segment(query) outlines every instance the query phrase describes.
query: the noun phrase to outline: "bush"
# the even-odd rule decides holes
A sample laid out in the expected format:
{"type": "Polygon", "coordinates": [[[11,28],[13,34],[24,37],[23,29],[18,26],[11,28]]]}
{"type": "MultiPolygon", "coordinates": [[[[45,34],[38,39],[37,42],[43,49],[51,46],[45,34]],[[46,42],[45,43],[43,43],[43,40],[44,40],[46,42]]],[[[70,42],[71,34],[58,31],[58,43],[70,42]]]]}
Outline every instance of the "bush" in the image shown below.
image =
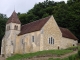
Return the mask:
{"type": "Polygon", "coordinates": [[[78,52],[78,56],[80,59],[80,49],[78,52]]]}
{"type": "Polygon", "coordinates": [[[69,60],[76,60],[76,56],[78,55],[71,55],[73,56],[69,56],[69,60]]]}
{"type": "Polygon", "coordinates": [[[71,47],[67,48],[67,50],[74,50],[72,51],[78,50],[78,47],[76,46],[71,47]]]}
{"type": "Polygon", "coordinates": [[[69,56],[69,60],[73,60],[72,56],[69,56]]]}

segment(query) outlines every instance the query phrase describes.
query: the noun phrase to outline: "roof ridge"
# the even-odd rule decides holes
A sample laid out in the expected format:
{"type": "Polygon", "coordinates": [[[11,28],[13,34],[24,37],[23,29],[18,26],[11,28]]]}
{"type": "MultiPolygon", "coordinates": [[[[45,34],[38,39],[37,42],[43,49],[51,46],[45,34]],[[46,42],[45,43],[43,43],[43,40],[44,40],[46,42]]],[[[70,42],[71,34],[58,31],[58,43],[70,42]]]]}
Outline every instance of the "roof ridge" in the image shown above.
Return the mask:
{"type": "Polygon", "coordinates": [[[21,23],[18,17],[16,12],[14,10],[11,16],[10,16],[6,24],[10,23],[13,22],[11,23],[16,23],[21,24],[21,23]]]}
{"type": "Polygon", "coordinates": [[[76,40],[78,40],[78,39],[69,29],[61,27],[59,27],[62,33],[62,36],[68,38],[76,40]]]}
{"type": "Polygon", "coordinates": [[[29,23],[21,26],[21,31],[19,35],[21,35],[32,32],[37,31],[38,31],[45,25],[43,24],[47,24],[45,23],[52,17],[50,16],[43,18],[29,23]]]}
{"type": "Polygon", "coordinates": [[[50,17],[49,15],[48,17],[42,18],[38,20],[36,20],[32,22],[22,25],[22,26],[26,25],[39,21],[47,18],[50,17]]]}

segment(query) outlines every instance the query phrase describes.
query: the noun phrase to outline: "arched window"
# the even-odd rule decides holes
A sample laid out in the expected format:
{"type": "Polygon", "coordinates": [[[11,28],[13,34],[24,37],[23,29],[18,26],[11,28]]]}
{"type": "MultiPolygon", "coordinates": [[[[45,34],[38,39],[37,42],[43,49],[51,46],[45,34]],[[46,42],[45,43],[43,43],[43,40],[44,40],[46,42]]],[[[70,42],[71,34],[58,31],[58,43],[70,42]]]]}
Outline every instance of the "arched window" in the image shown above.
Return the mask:
{"type": "Polygon", "coordinates": [[[34,42],[34,36],[32,36],[32,42],[34,42]]]}
{"type": "Polygon", "coordinates": [[[8,30],[8,25],[6,29],[8,30]]]}
{"type": "Polygon", "coordinates": [[[7,30],[10,30],[10,26],[7,26],[7,30]]]}
{"type": "Polygon", "coordinates": [[[22,40],[22,44],[24,44],[23,38],[22,40]]]}
{"type": "Polygon", "coordinates": [[[11,41],[11,45],[13,45],[13,41],[11,41]]]}
{"type": "Polygon", "coordinates": [[[51,45],[53,42],[53,38],[51,36],[51,45]]]}
{"type": "Polygon", "coordinates": [[[18,26],[16,26],[16,30],[18,30],[18,26]]]}
{"type": "Polygon", "coordinates": [[[18,26],[15,25],[14,28],[14,30],[18,30],[18,26]]]}
{"type": "Polygon", "coordinates": [[[14,30],[16,30],[16,24],[14,27],[14,30]]]}
{"type": "Polygon", "coordinates": [[[53,40],[53,45],[54,43],[54,38],[53,40]]]}
{"type": "Polygon", "coordinates": [[[54,40],[53,37],[50,37],[49,40],[49,44],[54,44],[54,40]]]}
{"type": "Polygon", "coordinates": [[[9,29],[10,31],[10,27],[9,25],[9,29]]]}
{"type": "Polygon", "coordinates": [[[50,43],[50,37],[49,39],[49,45],[50,43]]]}

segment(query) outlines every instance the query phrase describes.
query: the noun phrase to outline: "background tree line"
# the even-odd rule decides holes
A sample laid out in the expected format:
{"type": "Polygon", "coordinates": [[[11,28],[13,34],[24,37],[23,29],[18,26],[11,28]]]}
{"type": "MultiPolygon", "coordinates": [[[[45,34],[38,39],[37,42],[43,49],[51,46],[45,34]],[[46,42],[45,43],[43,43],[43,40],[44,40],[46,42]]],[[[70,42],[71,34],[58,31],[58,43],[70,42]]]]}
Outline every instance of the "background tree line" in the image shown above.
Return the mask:
{"type": "Polygon", "coordinates": [[[71,32],[72,31],[73,34],[77,36],[76,37],[80,40],[80,35],[79,30],[80,32],[80,26],[79,28],[80,24],[80,0],[68,0],[66,4],[64,1],[59,2],[49,1],[51,0],[47,0],[43,2],[39,2],[38,4],[35,4],[33,8],[28,11],[27,13],[23,13],[23,14],[18,13],[19,18],[22,23],[23,24],[24,24],[37,20],[48,16],[53,15],[56,21],[60,27],[68,28],[71,32]]]}
{"type": "MultiPolygon", "coordinates": [[[[69,30],[73,32],[74,36],[75,34],[76,36],[80,41],[80,0],[68,0],[66,4],[64,1],[59,2],[49,1],[51,0],[47,0],[43,2],[39,2],[39,3],[34,5],[34,7],[27,12],[26,13],[22,13],[22,14],[19,12],[17,13],[20,20],[23,26],[23,24],[26,24],[33,21],[43,18],[48,16],[53,15],[56,21],[60,27],[68,28],[69,30]]],[[[1,42],[5,32],[5,28],[6,22],[8,19],[6,15],[0,13],[0,44],[1,42]]]]}

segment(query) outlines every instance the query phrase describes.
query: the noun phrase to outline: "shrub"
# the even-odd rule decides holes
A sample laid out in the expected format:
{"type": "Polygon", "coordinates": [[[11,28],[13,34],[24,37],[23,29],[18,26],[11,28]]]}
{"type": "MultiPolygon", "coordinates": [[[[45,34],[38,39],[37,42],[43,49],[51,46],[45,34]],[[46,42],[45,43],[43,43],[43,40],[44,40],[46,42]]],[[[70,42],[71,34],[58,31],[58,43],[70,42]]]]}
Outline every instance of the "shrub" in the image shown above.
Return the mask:
{"type": "Polygon", "coordinates": [[[69,56],[69,60],[76,60],[76,57],[77,55],[78,54],[69,56]]]}
{"type": "Polygon", "coordinates": [[[78,56],[80,59],[80,49],[78,52],[78,56]]]}
{"type": "Polygon", "coordinates": [[[73,50],[74,51],[78,49],[78,47],[76,46],[71,47],[67,48],[67,50],[73,50]]]}

